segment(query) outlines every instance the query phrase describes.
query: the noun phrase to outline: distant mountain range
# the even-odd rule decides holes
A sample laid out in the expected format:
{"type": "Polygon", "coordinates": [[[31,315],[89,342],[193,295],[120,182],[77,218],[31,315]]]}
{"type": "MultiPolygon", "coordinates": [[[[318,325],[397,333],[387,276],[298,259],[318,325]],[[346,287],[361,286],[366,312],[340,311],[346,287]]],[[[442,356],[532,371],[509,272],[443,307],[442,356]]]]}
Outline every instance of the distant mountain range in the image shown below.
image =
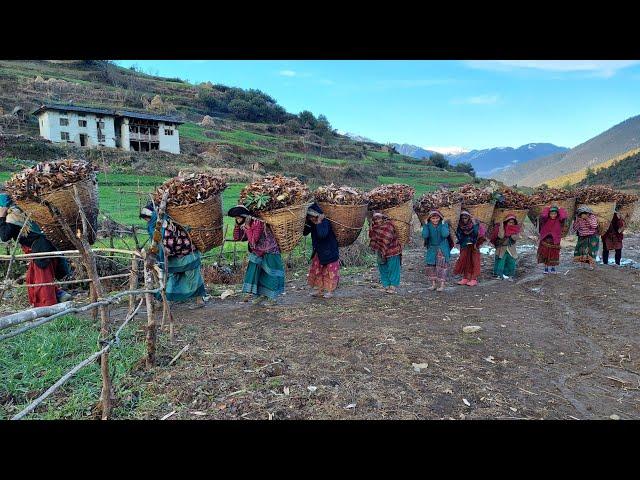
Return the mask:
{"type": "Polygon", "coordinates": [[[508,147],[498,147],[480,150],[472,150],[468,152],[447,157],[453,165],[464,162],[471,163],[478,175],[485,177],[494,177],[498,172],[514,165],[522,163],[537,158],[567,151],[567,147],[561,147],[548,143],[529,143],[516,148],[508,147]]]}
{"type": "Polygon", "coordinates": [[[560,177],[591,167],[592,168],[626,152],[640,147],[640,116],[635,116],[624,121],[570,150],[541,157],[506,168],[496,173],[493,177],[510,185],[535,186],[560,177]]]}
{"type": "MultiPolygon", "coordinates": [[[[517,148],[507,147],[501,147],[479,150],[472,150],[467,152],[452,154],[446,154],[445,156],[453,165],[464,162],[471,163],[478,175],[486,177],[491,177],[497,172],[514,164],[526,161],[555,153],[567,151],[567,148],[558,146],[548,143],[530,143],[517,148]]],[[[393,144],[399,153],[417,158],[427,158],[431,155],[437,152],[413,145],[405,144],[393,144]]]]}

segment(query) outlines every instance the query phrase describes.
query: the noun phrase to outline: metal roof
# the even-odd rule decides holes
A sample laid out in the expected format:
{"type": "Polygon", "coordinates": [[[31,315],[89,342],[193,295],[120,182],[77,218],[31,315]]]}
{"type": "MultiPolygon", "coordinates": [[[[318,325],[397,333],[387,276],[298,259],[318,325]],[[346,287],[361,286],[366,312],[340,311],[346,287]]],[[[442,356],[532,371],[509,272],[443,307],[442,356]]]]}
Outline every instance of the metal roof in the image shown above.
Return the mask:
{"type": "Polygon", "coordinates": [[[117,117],[124,117],[148,120],[155,120],[170,123],[183,124],[183,121],[175,117],[126,110],[113,109],[109,109],[71,105],[47,103],[48,104],[43,104],[31,114],[36,115],[47,110],[70,111],[82,112],[116,116],[117,117]]]}

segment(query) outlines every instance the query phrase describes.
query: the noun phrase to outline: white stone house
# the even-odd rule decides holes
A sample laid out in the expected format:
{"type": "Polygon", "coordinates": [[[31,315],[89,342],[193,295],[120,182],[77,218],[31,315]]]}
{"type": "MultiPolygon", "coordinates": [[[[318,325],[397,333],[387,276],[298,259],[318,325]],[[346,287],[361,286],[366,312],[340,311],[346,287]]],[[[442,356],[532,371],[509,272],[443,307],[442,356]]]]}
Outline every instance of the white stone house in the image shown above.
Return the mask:
{"type": "Polygon", "coordinates": [[[178,125],[184,123],[173,117],[140,112],[57,104],[43,104],[32,113],[38,118],[40,133],[42,137],[56,143],[69,143],[85,147],[106,147],[117,148],[129,151],[143,151],[160,150],[172,153],[180,153],[178,125]]]}

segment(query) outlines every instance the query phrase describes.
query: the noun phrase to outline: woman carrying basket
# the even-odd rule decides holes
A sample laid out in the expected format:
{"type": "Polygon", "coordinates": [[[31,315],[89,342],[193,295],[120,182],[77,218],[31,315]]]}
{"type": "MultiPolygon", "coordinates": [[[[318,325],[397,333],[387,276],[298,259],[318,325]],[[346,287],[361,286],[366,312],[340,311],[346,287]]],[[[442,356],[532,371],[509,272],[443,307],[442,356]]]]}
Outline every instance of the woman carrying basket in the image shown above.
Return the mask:
{"type": "Polygon", "coordinates": [[[459,224],[456,231],[457,240],[460,247],[460,255],[454,267],[454,274],[464,276],[458,283],[460,285],[466,285],[472,287],[478,284],[477,280],[481,271],[481,258],[479,248],[485,240],[485,227],[479,222],[471,217],[469,211],[463,210],[460,216],[459,224]]]}
{"type": "Polygon", "coordinates": [[[539,218],[539,243],[537,253],[537,263],[544,263],[544,274],[556,274],[555,267],[559,265],[561,242],[563,228],[568,216],[566,210],[553,205],[545,207],[542,211],[539,218]]]}
{"type": "MultiPolygon", "coordinates": [[[[7,194],[0,193],[0,240],[4,242],[11,240],[17,240],[25,254],[57,251],[54,246],[45,236],[37,224],[31,220],[25,227],[24,224],[27,220],[26,215],[15,205],[7,194]]],[[[56,280],[61,280],[70,276],[71,270],[67,261],[63,256],[58,258],[42,258],[29,261],[26,274],[26,284],[52,283],[56,280]]],[[[28,287],[27,291],[29,302],[33,307],[49,306],[70,300],[72,296],[56,285],[43,285],[45,286],[28,287]]]]}
{"type": "Polygon", "coordinates": [[[285,281],[284,268],[278,244],[268,225],[263,221],[252,216],[249,210],[241,204],[229,210],[228,215],[235,218],[236,223],[233,234],[233,241],[247,241],[249,253],[247,270],[244,278],[242,291],[255,297],[253,302],[256,306],[266,300],[267,304],[272,305],[277,304],[277,297],[284,292],[285,281]]]}
{"type": "Polygon", "coordinates": [[[574,262],[585,263],[589,265],[589,269],[593,271],[595,264],[595,260],[599,245],[598,224],[597,218],[589,207],[582,206],[576,212],[577,216],[572,228],[577,233],[578,239],[574,252],[574,262]]]}
{"type": "Polygon", "coordinates": [[[615,211],[610,225],[606,233],[602,237],[603,250],[602,251],[602,258],[603,264],[608,265],[609,254],[609,250],[615,250],[615,264],[620,266],[623,244],[622,242],[624,237],[623,233],[625,225],[624,221],[620,216],[617,210],[615,211]]]}
{"type": "Polygon", "coordinates": [[[400,283],[402,249],[397,232],[389,217],[379,212],[375,212],[372,216],[372,223],[369,230],[370,248],[377,253],[377,262],[380,275],[380,280],[386,293],[394,294],[400,283]]]}
{"type": "Polygon", "coordinates": [[[339,272],[340,264],[338,243],[329,220],[326,219],[319,205],[315,203],[309,207],[306,221],[303,233],[305,236],[311,233],[312,243],[312,261],[308,275],[308,283],[314,290],[310,295],[317,297],[331,298],[339,282],[339,272]]]}
{"type": "MultiPolygon", "coordinates": [[[[174,223],[166,214],[161,226],[162,248],[158,250],[157,261],[163,271],[165,267],[164,263],[165,253],[167,258],[166,267],[167,271],[166,290],[167,301],[182,302],[195,298],[195,304],[188,307],[191,309],[204,307],[205,286],[201,271],[201,256],[182,227],[174,223]]],[[[157,216],[152,203],[141,209],[140,218],[146,220],[149,234],[152,238],[154,232],[157,216]]],[[[156,298],[160,299],[160,294],[156,293],[156,298]]]]}
{"type": "Polygon", "coordinates": [[[518,235],[520,234],[521,228],[518,224],[516,216],[512,214],[507,214],[506,218],[492,229],[491,242],[496,248],[494,259],[494,267],[493,272],[496,277],[507,280],[516,275],[517,257],[516,243],[518,235]]]}
{"type": "Polygon", "coordinates": [[[425,254],[425,260],[427,277],[433,282],[429,290],[436,290],[436,282],[439,281],[440,285],[437,289],[438,293],[444,291],[446,281],[449,267],[450,253],[452,246],[450,242],[450,227],[449,222],[444,220],[442,213],[437,209],[429,212],[429,217],[427,222],[423,225],[422,232],[426,249],[425,254]]]}

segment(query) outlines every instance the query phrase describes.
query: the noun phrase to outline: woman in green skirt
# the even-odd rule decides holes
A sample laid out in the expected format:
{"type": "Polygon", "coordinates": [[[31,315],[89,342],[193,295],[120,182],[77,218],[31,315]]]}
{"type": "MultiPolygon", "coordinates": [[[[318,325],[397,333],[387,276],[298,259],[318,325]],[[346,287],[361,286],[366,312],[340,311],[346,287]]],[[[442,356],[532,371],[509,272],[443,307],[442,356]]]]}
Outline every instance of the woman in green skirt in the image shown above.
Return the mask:
{"type": "Polygon", "coordinates": [[[582,206],[576,211],[577,216],[572,227],[578,238],[574,253],[574,261],[576,262],[588,264],[590,270],[593,270],[596,262],[595,260],[599,247],[598,224],[597,218],[589,207],[582,206]]]}
{"type": "Polygon", "coordinates": [[[246,207],[239,205],[229,210],[228,215],[235,218],[236,223],[233,235],[233,241],[247,241],[249,251],[247,271],[244,278],[242,292],[255,296],[253,303],[257,305],[264,301],[268,304],[273,305],[277,303],[277,297],[283,293],[285,284],[284,269],[279,247],[275,238],[268,225],[264,222],[252,216],[246,207]]]}
{"type": "MultiPolygon", "coordinates": [[[[196,249],[185,230],[174,222],[166,214],[161,226],[162,246],[158,251],[157,260],[163,272],[165,268],[164,262],[165,256],[167,260],[166,265],[167,276],[165,293],[168,301],[177,302],[184,302],[193,298],[196,302],[188,308],[199,308],[204,306],[204,298],[206,294],[204,281],[201,272],[201,254],[196,249]]],[[[157,216],[152,204],[148,204],[140,213],[140,217],[147,221],[148,234],[152,237],[154,232],[157,216]]],[[[160,294],[156,294],[156,298],[160,299],[160,294]]]]}

